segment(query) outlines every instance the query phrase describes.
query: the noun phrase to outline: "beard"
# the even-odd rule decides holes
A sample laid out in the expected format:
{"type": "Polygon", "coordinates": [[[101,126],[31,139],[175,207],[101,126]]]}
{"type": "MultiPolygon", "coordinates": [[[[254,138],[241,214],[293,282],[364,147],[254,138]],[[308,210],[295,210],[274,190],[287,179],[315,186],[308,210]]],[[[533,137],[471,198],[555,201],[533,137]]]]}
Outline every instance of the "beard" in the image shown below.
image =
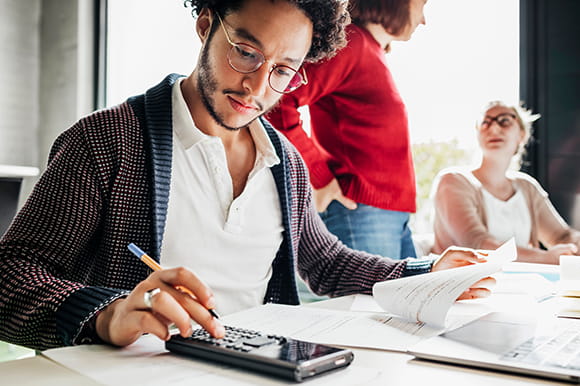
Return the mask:
{"type": "MultiPolygon", "coordinates": [[[[211,68],[209,61],[209,48],[211,37],[209,37],[207,43],[204,47],[201,55],[197,78],[198,90],[200,94],[202,102],[204,106],[212,118],[221,126],[230,131],[236,131],[247,127],[264,113],[260,114],[246,123],[238,127],[230,126],[226,124],[222,115],[217,112],[215,99],[211,96],[217,94],[218,84],[215,75],[211,68]]],[[[230,94],[243,97],[248,94],[233,90],[226,89],[221,92],[226,95],[230,94]]],[[[261,111],[264,111],[261,103],[259,106],[261,111]]]]}

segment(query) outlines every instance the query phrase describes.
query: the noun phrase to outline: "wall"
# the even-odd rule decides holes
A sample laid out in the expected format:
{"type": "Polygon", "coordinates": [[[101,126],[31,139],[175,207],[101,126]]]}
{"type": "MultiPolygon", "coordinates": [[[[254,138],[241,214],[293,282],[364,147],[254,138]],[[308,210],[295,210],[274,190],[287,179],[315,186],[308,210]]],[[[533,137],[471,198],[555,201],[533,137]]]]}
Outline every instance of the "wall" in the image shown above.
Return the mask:
{"type": "Polygon", "coordinates": [[[39,36],[41,5],[40,0],[23,1],[19,0],[0,0],[0,84],[2,88],[0,95],[0,164],[24,166],[37,166],[38,160],[38,141],[37,137],[39,116],[38,112],[39,90],[39,49],[40,41],[39,36]]]}
{"type": "MultiPolygon", "coordinates": [[[[42,0],[39,4],[38,27],[33,31],[20,31],[20,35],[35,35],[37,40],[36,59],[36,83],[31,85],[36,91],[34,106],[37,108],[30,114],[36,117],[38,128],[33,139],[35,141],[34,166],[39,166],[41,173],[45,169],[50,148],[57,136],[73,124],[80,116],[88,114],[94,109],[93,91],[94,87],[94,0],[42,0]]],[[[21,194],[21,205],[36,183],[36,179],[28,179],[24,182],[21,194]]],[[[16,14],[24,13],[24,6],[20,6],[16,14]]],[[[14,0],[14,3],[28,4],[28,2],[14,0]]],[[[0,61],[14,62],[4,58],[0,61]]],[[[17,101],[21,104],[22,96],[17,101]]],[[[16,24],[12,20],[9,24],[16,24]]]]}

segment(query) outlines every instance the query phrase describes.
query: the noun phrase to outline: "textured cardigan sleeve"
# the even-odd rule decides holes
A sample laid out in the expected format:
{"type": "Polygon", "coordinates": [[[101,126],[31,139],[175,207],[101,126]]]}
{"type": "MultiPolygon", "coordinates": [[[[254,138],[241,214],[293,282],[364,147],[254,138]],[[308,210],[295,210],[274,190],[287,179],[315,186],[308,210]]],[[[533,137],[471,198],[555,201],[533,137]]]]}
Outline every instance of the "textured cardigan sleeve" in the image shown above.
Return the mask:
{"type": "MultiPolygon", "coordinates": [[[[105,139],[111,137],[111,143],[123,143],[122,136],[113,130],[114,123],[107,123],[110,117],[104,113],[84,119],[62,134],[54,143],[47,168],[23,207],[0,242],[0,339],[37,349],[42,349],[74,344],[84,326],[97,311],[122,295],[147,273],[138,266],[133,267],[118,258],[116,251],[122,251],[119,245],[128,244],[121,231],[133,217],[126,215],[140,207],[140,195],[135,191],[121,193],[135,200],[126,212],[120,211],[110,200],[111,191],[109,177],[125,174],[122,160],[115,157],[116,150],[103,151],[105,139]],[[87,138],[90,120],[99,121],[93,125],[94,131],[107,132],[98,143],[87,138]],[[128,269],[123,275],[114,275],[114,270],[128,269]],[[121,277],[115,283],[115,276],[121,277]]],[[[89,334],[88,339],[96,337],[89,334]]]]}

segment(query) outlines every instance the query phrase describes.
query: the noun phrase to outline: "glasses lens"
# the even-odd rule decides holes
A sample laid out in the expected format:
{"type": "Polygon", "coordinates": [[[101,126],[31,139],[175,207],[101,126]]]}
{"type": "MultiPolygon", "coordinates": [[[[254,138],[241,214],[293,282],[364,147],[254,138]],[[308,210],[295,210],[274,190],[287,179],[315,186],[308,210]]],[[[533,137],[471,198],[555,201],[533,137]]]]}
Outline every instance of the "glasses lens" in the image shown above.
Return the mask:
{"type": "Polygon", "coordinates": [[[260,52],[248,45],[241,43],[233,45],[228,55],[228,59],[232,67],[236,70],[243,73],[250,73],[255,71],[265,62],[265,58],[260,52]]]}
{"type": "Polygon", "coordinates": [[[514,118],[511,115],[507,114],[503,114],[496,117],[496,120],[501,127],[504,128],[510,127],[514,122],[514,118]]]}
{"type": "Polygon", "coordinates": [[[484,121],[479,122],[477,126],[481,129],[485,129],[486,128],[491,124],[491,120],[486,118],[486,119],[482,120],[484,121]]]}
{"type": "Polygon", "coordinates": [[[276,91],[282,93],[287,93],[292,91],[301,86],[303,82],[303,78],[301,74],[295,70],[287,66],[282,65],[278,65],[271,71],[269,80],[270,82],[270,86],[276,91]]]}

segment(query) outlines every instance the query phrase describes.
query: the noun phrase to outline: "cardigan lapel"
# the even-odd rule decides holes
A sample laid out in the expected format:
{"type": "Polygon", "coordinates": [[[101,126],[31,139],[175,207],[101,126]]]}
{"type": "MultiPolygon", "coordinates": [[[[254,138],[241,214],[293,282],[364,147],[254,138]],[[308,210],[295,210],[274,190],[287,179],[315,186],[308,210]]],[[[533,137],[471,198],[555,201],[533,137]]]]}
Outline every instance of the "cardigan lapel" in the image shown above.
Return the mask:
{"type": "Polygon", "coordinates": [[[144,102],[145,106],[146,132],[149,147],[147,151],[151,178],[151,200],[153,220],[153,227],[152,231],[154,248],[152,255],[159,262],[163,235],[165,227],[168,205],[171,175],[172,157],[172,86],[181,75],[175,74],[170,74],[163,81],[146,92],[144,102]]]}
{"type": "Polygon", "coordinates": [[[271,167],[272,172],[277,188],[281,205],[283,226],[284,228],[283,242],[273,263],[273,274],[269,284],[265,302],[280,302],[290,304],[299,304],[295,274],[295,259],[294,246],[292,242],[291,215],[292,200],[290,183],[291,179],[288,156],[279,136],[271,125],[265,119],[260,118],[281,162],[271,167]]]}

